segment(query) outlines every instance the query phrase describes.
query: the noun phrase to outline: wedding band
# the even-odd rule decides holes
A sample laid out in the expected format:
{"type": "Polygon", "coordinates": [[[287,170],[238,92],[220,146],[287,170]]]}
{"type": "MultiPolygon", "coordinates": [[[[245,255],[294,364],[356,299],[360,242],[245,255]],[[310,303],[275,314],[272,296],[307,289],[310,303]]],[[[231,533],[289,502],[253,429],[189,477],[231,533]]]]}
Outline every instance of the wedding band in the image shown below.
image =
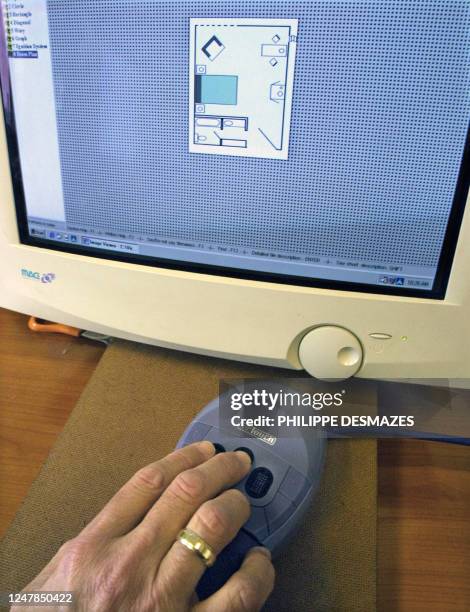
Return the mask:
{"type": "Polygon", "coordinates": [[[185,528],[178,533],[177,540],[188,549],[196,553],[204,563],[206,567],[210,567],[214,564],[216,556],[211,546],[206,543],[205,540],[193,531],[187,528],[185,528]]]}

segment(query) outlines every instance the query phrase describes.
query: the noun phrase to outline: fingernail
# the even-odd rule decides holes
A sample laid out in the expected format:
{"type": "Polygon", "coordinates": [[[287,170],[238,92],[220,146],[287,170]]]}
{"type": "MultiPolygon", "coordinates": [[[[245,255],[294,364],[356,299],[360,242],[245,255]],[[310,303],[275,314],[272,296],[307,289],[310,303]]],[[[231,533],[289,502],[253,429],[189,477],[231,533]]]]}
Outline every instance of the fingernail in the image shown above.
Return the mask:
{"type": "Polygon", "coordinates": [[[202,451],[209,456],[213,456],[215,453],[215,448],[211,441],[204,440],[199,443],[199,446],[202,451]]]}
{"type": "Polygon", "coordinates": [[[251,466],[252,460],[251,462],[251,457],[246,452],[242,451],[236,451],[237,457],[238,455],[247,466],[251,466]]]}
{"type": "Polygon", "coordinates": [[[258,553],[262,554],[271,560],[272,555],[271,554],[270,550],[264,547],[253,547],[250,552],[254,553],[258,553]]]}

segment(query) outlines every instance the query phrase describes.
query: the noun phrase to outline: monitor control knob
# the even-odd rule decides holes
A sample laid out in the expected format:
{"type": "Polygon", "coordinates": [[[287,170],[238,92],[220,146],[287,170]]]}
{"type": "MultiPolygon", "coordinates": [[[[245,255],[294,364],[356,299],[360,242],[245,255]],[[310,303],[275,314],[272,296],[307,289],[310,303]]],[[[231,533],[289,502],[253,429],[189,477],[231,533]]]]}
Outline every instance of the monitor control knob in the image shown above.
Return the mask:
{"type": "Polygon", "coordinates": [[[363,358],[363,350],[358,338],[351,332],[343,328],[335,326],[321,326],[310,331],[302,338],[299,348],[299,359],[303,368],[315,378],[323,380],[343,380],[355,375],[361,366],[363,358]]]}

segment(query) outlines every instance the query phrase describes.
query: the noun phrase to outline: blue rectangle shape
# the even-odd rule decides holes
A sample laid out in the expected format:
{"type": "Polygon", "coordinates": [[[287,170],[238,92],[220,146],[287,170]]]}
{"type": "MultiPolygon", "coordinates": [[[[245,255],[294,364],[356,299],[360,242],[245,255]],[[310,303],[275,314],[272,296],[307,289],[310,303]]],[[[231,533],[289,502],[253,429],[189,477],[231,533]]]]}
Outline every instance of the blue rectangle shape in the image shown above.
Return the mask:
{"type": "Polygon", "coordinates": [[[238,77],[233,75],[200,75],[200,102],[204,104],[236,105],[238,92],[238,77]]]}
{"type": "Polygon", "coordinates": [[[195,104],[200,104],[201,102],[201,78],[203,78],[199,75],[195,75],[195,95],[194,93],[195,100],[195,104]]]}

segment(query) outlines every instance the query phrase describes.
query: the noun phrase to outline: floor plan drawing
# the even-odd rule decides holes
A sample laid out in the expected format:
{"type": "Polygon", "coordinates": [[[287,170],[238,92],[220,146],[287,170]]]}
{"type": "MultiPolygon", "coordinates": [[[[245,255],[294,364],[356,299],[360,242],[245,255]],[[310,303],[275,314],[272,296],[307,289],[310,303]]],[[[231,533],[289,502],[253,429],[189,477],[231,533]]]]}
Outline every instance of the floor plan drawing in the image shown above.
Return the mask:
{"type": "Polygon", "coordinates": [[[296,19],[246,19],[217,20],[205,19],[190,19],[190,57],[189,152],[279,159],[288,159],[288,155],[298,23],[296,19]]]}

